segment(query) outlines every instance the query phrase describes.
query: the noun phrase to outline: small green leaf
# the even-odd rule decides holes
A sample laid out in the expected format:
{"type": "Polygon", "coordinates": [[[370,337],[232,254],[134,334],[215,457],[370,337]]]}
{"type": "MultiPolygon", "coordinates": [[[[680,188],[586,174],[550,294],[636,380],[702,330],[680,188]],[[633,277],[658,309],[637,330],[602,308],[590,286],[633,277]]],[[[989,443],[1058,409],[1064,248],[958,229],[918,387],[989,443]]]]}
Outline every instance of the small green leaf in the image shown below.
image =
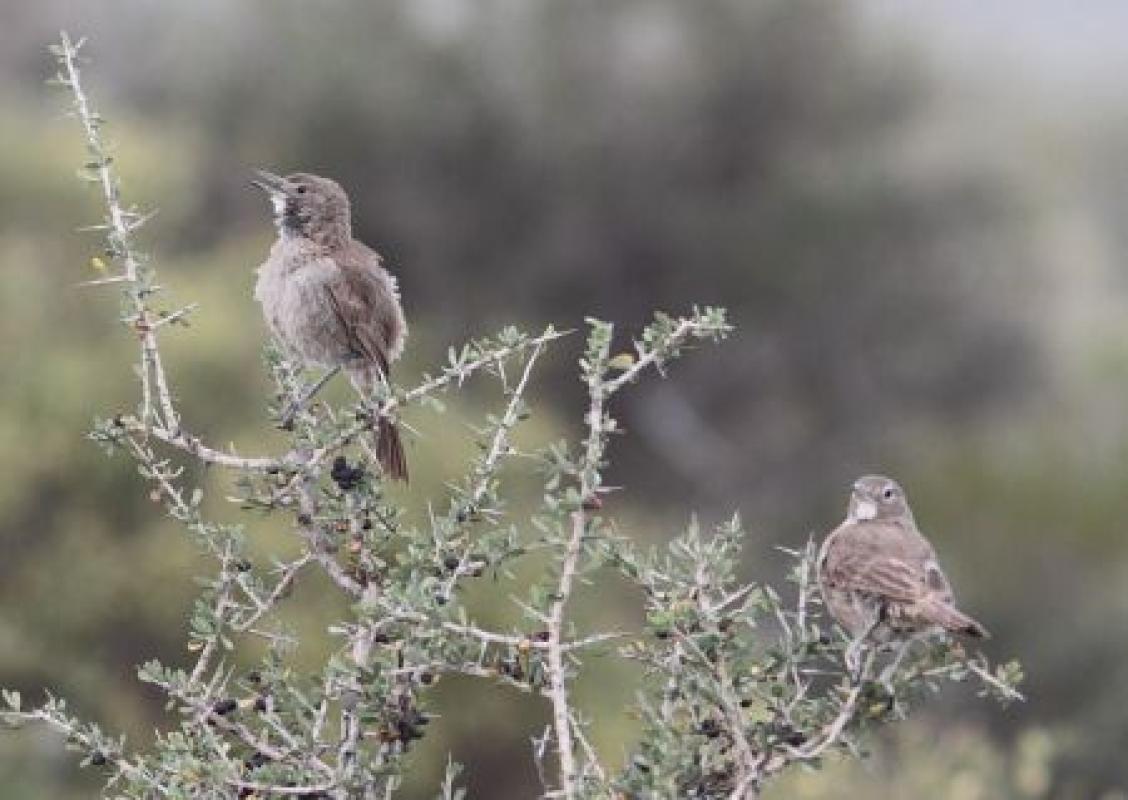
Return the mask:
{"type": "Polygon", "coordinates": [[[12,711],[19,711],[21,707],[21,696],[19,692],[7,689],[0,691],[3,700],[12,711]]]}
{"type": "Polygon", "coordinates": [[[635,358],[633,354],[624,352],[616,355],[607,362],[609,368],[621,371],[625,371],[631,368],[635,363],[635,358]]]}

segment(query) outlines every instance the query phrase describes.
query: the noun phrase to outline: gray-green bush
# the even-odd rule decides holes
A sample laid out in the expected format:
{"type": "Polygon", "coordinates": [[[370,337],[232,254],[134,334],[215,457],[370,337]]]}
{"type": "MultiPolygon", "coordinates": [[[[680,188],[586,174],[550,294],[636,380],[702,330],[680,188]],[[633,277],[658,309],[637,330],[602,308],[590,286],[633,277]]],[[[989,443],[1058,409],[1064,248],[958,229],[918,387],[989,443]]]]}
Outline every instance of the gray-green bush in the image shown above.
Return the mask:
{"type": "MultiPolygon", "coordinates": [[[[37,721],[62,731],[87,764],[106,772],[106,796],[196,798],[260,797],[361,798],[393,796],[407,765],[404,756],[433,722],[428,690],[442,674],[468,675],[547,698],[549,719],[531,751],[548,797],[755,797],[772,777],[798,764],[817,765],[832,752],[856,756],[858,739],[869,728],[903,717],[919,695],[945,681],[975,680],[981,693],[1007,701],[1017,698],[1018,665],[995,668],[948,640],[918,649],[886,683],[875,678],[883,653],[869,647],[857,674],[843,668],[844,636],[823,618],[813,576],[814,542],[791,554],[795,562],[787,591],[738,579],[743,532],[738,518],[705,532],[694,521],[664,549],[641,550],[604,511],[609,444],[621,431],[611,410],[617,395],[701,343],[721,341],[731,331],[721,308],[696,309],[682,317],[657,314],[627,350],[617,351],[612,324],[590,318],[579,371],[588,396],[582,440],[523,450],[514,443],[513,431],[529,416],[532,372],[542,354],[567,335],[550,328],[535,336],[512,328],[452,350],[446,363],[408,390],[397,386],[354,407],[317,403],[300,415],[282,453],[246,456],[211,446],[189,431],[161,357],[160,338],[170,326],[187,323],[194,307],[164,308],[154,269],[133,241],[146,216],[125,204],[102,135],[103,122],[81,86],[78,44],[64,36],[53,49],[59,64],[58,83],[69,89],[90,157],[80,172],[105,200],[104,251],[95,258],[106,274],[91,284],[121,290],[121,322],[138,341],[137,374],[142,395],[135,410],[98,420],[90,436],[110,453],[135,459],[142,484],[214,564],[189,620],[189,665],[176,667],[152,661],[138,669],[139,679],[160,688],[180,723],[140,751],[76,716],[57,697],[29,707],[15,692],[5,691],[3,720],[14,727],[37,721]],[[442,412],[440,397],[472,379],[498,381],[507,400],[479,429],[481,450],[443,497],[431,497],[425,524],[416,524],[389,497],[362,440],[378,419],[418,405],[442,412]],[[601,761],[572,699],[572,685],[594,654],[637,662],[646,676],[634,710],[643,723],[641,738],[624,764],[601,761]],[[343,599],[341,615],[330,625],[331,655],[312,673],[293,664],[299,641],[278,617],[296,580],[319,570],[343,599]],[[264,569],[250,561],[244,527],[207,517],[190,469],[200,464],[230,471],[234,504],[245,514],[263,515],[292,530],[299,546],[264,569]],[[610,571],[642,590],[646,623],[640,630],[577,631],[568,610],[578,585],[598,571],[610,571]],[[536,572],[523,596],[510,598],[525,620],[512,630],[489,630],[472,619],[461,597],[467,583],[519,569],[536,572]],[[515,460],[540,471],[543,500],[530,516],[512,513],[498,469],[515,460]]],[[[300,389],[300,371],[272,348],[265,359],[275,383],[274,414],[300,389]]],[[[453,762],[439,796],[462,797],[453,762]]]]}

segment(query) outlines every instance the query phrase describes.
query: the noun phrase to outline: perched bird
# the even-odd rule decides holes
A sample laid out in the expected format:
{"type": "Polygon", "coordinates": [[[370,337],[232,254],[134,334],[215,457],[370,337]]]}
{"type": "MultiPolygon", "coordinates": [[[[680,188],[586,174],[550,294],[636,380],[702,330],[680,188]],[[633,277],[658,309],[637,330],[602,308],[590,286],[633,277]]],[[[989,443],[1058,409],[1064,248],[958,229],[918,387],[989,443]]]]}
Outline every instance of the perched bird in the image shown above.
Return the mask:
{"type": "Polygon", "coordinates": [[[828,611],[855,638],[846,660],[856,659],[858,649],[866,639],[882,642],[898,639],[908,643],[918,634],[946,631],[982,638],[988,633],[977,621],[957,609],[952,589],[938,562],[934,548],[918,530],[903,489],[893,480],[880,476],[864,476],[854,483],[846,520],[825,539],[818,554],[817,569],[819,585],[828,611]]]}
{"type": "MultiPolygon", "coordinates": [[[[265,262],[259,267],[255,297],[261,303],[268,326],[287,352],[305,364],[328,367],[328,373],[292,404],[282,418],[286,426],[301,407],[339,370],[344,369],[361,396],[369,399],[380,381],[388,381],[390,364],[400,356],[408,333],[395,278],[383,267],[380,255],[352,237],[349,199],[343,189],[333,180],[307,173],[296,173],[283,177],[259,169],[254,184],[265,191],[272,201],[278,236],[265,262]]],[[[406,481],[409,475],[399,432],[393,421],[382,417],[378,422],[376,456],[387,476],[406,481]]]]}

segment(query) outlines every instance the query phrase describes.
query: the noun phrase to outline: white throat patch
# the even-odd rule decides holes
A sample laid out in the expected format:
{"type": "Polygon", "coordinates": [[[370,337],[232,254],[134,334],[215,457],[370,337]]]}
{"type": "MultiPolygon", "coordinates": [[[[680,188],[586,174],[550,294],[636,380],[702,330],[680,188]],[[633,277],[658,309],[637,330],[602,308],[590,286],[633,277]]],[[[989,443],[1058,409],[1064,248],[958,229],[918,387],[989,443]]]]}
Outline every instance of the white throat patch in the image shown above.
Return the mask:
{"type": "Polygon", "coordinates": [[[856,520],[863,521],[873,520],[877,514],[877,507],[873,502],[867,501],[858,501],[854,510],[854,516],[856,520]]]}
{"type": "Polygon", "coordinates": [[[287,239],[291,238],[294,232],[290,227],[285,224],[285,216],[287,199],[284,195],[277,193],[272,193],[270,197],[274,213],[273,222],[280,238],[287,239]]]}

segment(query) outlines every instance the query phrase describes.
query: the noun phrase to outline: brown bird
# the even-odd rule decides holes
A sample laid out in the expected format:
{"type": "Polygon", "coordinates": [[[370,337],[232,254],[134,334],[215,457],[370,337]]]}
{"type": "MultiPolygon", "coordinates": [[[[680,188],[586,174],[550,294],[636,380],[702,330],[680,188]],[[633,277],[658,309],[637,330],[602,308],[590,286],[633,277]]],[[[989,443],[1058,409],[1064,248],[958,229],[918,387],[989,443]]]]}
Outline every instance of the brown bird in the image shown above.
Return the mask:
{"type": "Polygon", "coordinates": [[[916,635],[943,631],[953,632],[975,637],[987,637],[987,631],[977,621],[957,609],[951,587],[938,562],[934,549],[918,530],[903,489],[893,480],[880,476],[864,476],[854,483],[846,520],[824,540],[817,561],[818,582],[826,605],[831,614],[855,639],[847,653],[847,663],[854,669],[859,649],[867,638],[882,642],[899,639],[906,644],[894,663],[893,670],[916,635]]]}
{"type": "MultiPolygon", "coordinates": [[[[345,192],[334,180],[306,173],[296,173],[283,177],[259,169],[254,184],[266,191],[272,201],[278,236],[266,261],[259,267],[255,296],[262,306],[267,325],[288,354],[304,364],[328,367],[329,372],[295,400],[283,415],[283,425],[288,426],[301,407],[343,367],[362,398],[369,399],[380,382],[388,381],[390,364],[400,356],[408,333],[395,278],[383,267],[380,255],[352,237],[350,205],[345,192]]],[[[383,417],[378,422],[376,456],[387,476],[406,481],[408,477],[406,459],[396,423],[383,417]]]]}

